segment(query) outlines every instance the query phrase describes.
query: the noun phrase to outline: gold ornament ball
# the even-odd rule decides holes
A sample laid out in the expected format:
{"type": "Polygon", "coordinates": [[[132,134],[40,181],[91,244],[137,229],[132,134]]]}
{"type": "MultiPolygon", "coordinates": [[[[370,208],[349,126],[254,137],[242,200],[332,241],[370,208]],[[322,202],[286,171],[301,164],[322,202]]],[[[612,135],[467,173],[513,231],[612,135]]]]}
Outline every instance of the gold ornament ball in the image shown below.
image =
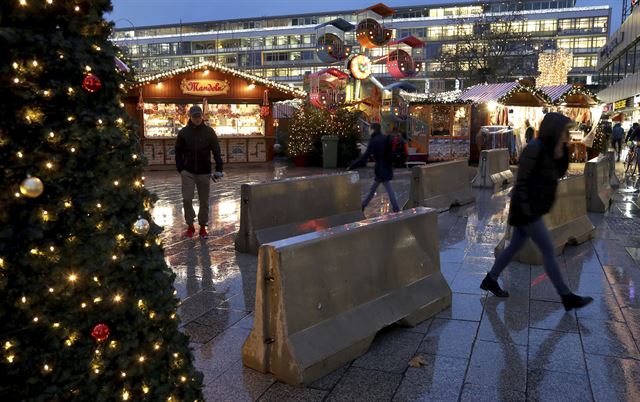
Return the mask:
{"type": "Polygon", "coordinates": [[[43,192],[44,188],[43,182],[39,178],[35,177],[28,177],[21,182],[20,187],[20,192],[25,196],[31,198],[36,198],[40,196],[43,192]]]}
{"type": "Polygon", "coordinates": [[[137,235],[143,236],[147,234],[150,228],[150,224],[149,223],[146,219],[142,218],[140,218],[133,224],[132,231],[137,235]]]}

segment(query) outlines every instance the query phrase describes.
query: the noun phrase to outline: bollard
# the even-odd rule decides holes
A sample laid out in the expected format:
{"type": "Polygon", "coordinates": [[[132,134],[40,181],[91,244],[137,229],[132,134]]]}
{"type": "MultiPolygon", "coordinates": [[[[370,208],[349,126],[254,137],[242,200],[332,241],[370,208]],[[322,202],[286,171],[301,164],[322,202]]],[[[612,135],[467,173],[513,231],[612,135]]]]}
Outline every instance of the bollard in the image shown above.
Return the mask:
{"type": "Polygon", "coordinates": [[[496,192],[514,184],[514,178],[513,174],[509,168],[509,163],[510,155],[508,149],[494,149],[490,150],[482,150],[480,157],[480,163],[478,168],[478,172],[472,182],[472,187],[489,188],[496,192]]]}
{"type": "Polygon", "coordinates": [[[257,274],[255,316],[253,328],[243,346],[242,357],[244,365],[265,373],[270,372],[279,380],[292,385],[307,384],[329,373],[366,352],[378,331],[392,324],[414,325],[436,314],[451,305],[451,291],[440,270],[437,212],[433,209],[417,208],[401,212],[265,244],[260,248],[257,274]]]}
{"type": "Polygon", "coordinates": [[[454,205],[462,205],[473,202],[475,200],[468,177],[468,163],[464,160],[454,161],[431,164],[424,166],[417,166],[412,168],[412,178],[409,199],[403,209],[408,209],[422,206],[436,209],[441,212],[447,210],[454,205]]]}
{"type": "Polygon", "coordinates": [[[586,177],[586,188],[587,210],[591,212],[598,212],[603,213],[608,210],[612,202],[613,189],[611,187],[609,179],[609,171],[610,169],[608,157],[601,155],[590,160],[585,164],[584,173],[586,177]]]}

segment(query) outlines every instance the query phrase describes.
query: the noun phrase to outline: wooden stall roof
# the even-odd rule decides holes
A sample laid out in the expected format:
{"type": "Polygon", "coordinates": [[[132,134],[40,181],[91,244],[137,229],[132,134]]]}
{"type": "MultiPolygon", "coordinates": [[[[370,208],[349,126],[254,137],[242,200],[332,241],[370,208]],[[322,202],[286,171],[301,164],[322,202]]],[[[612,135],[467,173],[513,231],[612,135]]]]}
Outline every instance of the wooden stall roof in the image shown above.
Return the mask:
{"type": "Polygon", "coordinates": [[[211,61],[207,61],[190,66],[176,69],[152,75],[141,77],[137,77],[135,84],[130,88],[133,90],[149,84],[155,84],[166,80],[178,78],[181,75],[188,75],[195,72],[207,70],[220,73],[226,75],[265,87],[271,91],[269,98],[275,98],[279,100],[299,98],[305,98],[307,95],[306,91],[301,90],[265,78],[227,67],[221,64],[211,61]]]}
{"type": "Polygon", "coordinates": [[[486,84],[475,85],[466,90],[461,94],[460,99],[477,103],[482,103],[495,102],[510,106],[540,107],[548,105],[552,102],[550,97],[543,91],[534,87],[524,86],[516,82],[508,83],[486,84]]]}
{"type": "Polygon", "coordinates": [[[587,89],[585,87],[571,84],[564,85],[541,87],[540,89],[544,91],[550,97],[554,104],[562,106],[575,107],[582,107],[589,108],[598,105],[600,102],[596,95],[587,89]]]}

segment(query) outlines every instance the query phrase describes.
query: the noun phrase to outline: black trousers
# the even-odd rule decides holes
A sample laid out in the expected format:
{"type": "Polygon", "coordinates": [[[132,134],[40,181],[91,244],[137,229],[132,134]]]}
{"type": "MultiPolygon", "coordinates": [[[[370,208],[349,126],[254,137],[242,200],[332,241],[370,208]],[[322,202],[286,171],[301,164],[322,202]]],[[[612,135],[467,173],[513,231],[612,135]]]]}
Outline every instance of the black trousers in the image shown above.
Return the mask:
{"type": "Polygon", "coordinates": [[[622,138],[618,139],[614,138],[610,141],[612,142],[612,147],[616,150],[617,154],[617,159],[619,162],[620,158],[621,151],[622,145],[622,138]]]}

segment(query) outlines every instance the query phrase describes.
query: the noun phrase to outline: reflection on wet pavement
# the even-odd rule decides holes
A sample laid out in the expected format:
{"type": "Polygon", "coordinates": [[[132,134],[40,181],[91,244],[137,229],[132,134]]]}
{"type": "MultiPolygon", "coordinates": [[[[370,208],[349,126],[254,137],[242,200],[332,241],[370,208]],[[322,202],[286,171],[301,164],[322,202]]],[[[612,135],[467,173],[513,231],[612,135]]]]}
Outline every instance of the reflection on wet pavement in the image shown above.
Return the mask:
{"type": "MultiPolygon", "coordinates": [[[[240,184],[327,173],[320,169],[304,169],[272,164],[249,167],[231,167],[225,179],[211,186],[209,239],[185,239],[179,176],[172,172],[148,172],[145,186],[160,197],[153,212],[154,220],[165,229],[162,235],[166,260],[176,274],[175,286],[181,302],[181,329],[190,336],[197,368],[205,374],[205,395],[208,401],[268,400],[279,401],[336,400],[371,401],[440,400],[463,401],[562,401],[640,401],[640,296],[635,287],[640,281],[640,206],[637,177],[622,179],[609,213],[589,215],[596,228],[596,238],[580,246],[569,246],[558,260],[563,274],[573,291],[594,296],[594,303],[580,312],[565,312],[542,267],[511,263],[501,279],[512,294],[509,299],[495,299],[478,288],[480,281],[493,262],[493,249],[505,232],[509,190],[495,193],[476,189],[476,202],[439,214],[441,269],[453,292],[452,307],[414,328],[391,327],[379,333],[368,353],[307,387],[294,388],[276,381],[272,377],[241,366],[241,347],[253,324],[257,257],[234,251],[234,237],[239,225],[240,184]],[[408,368],[407,361],[418,354],[424,357],[426,364],[423,368],[408,368]]],[[[366,210],[367,217],[378,216],[391,211],[385,191],[381,191],[366,210]]],[[[398,170],[393,185],[401,203],[408,199],[410,172],[398,170]]],[[[360,170],[362,194],[366,193],[373,175],[370,169],[360,170]]],[[[571,174],[579,173],[580,165],[572,165],[571,174]]]]}

